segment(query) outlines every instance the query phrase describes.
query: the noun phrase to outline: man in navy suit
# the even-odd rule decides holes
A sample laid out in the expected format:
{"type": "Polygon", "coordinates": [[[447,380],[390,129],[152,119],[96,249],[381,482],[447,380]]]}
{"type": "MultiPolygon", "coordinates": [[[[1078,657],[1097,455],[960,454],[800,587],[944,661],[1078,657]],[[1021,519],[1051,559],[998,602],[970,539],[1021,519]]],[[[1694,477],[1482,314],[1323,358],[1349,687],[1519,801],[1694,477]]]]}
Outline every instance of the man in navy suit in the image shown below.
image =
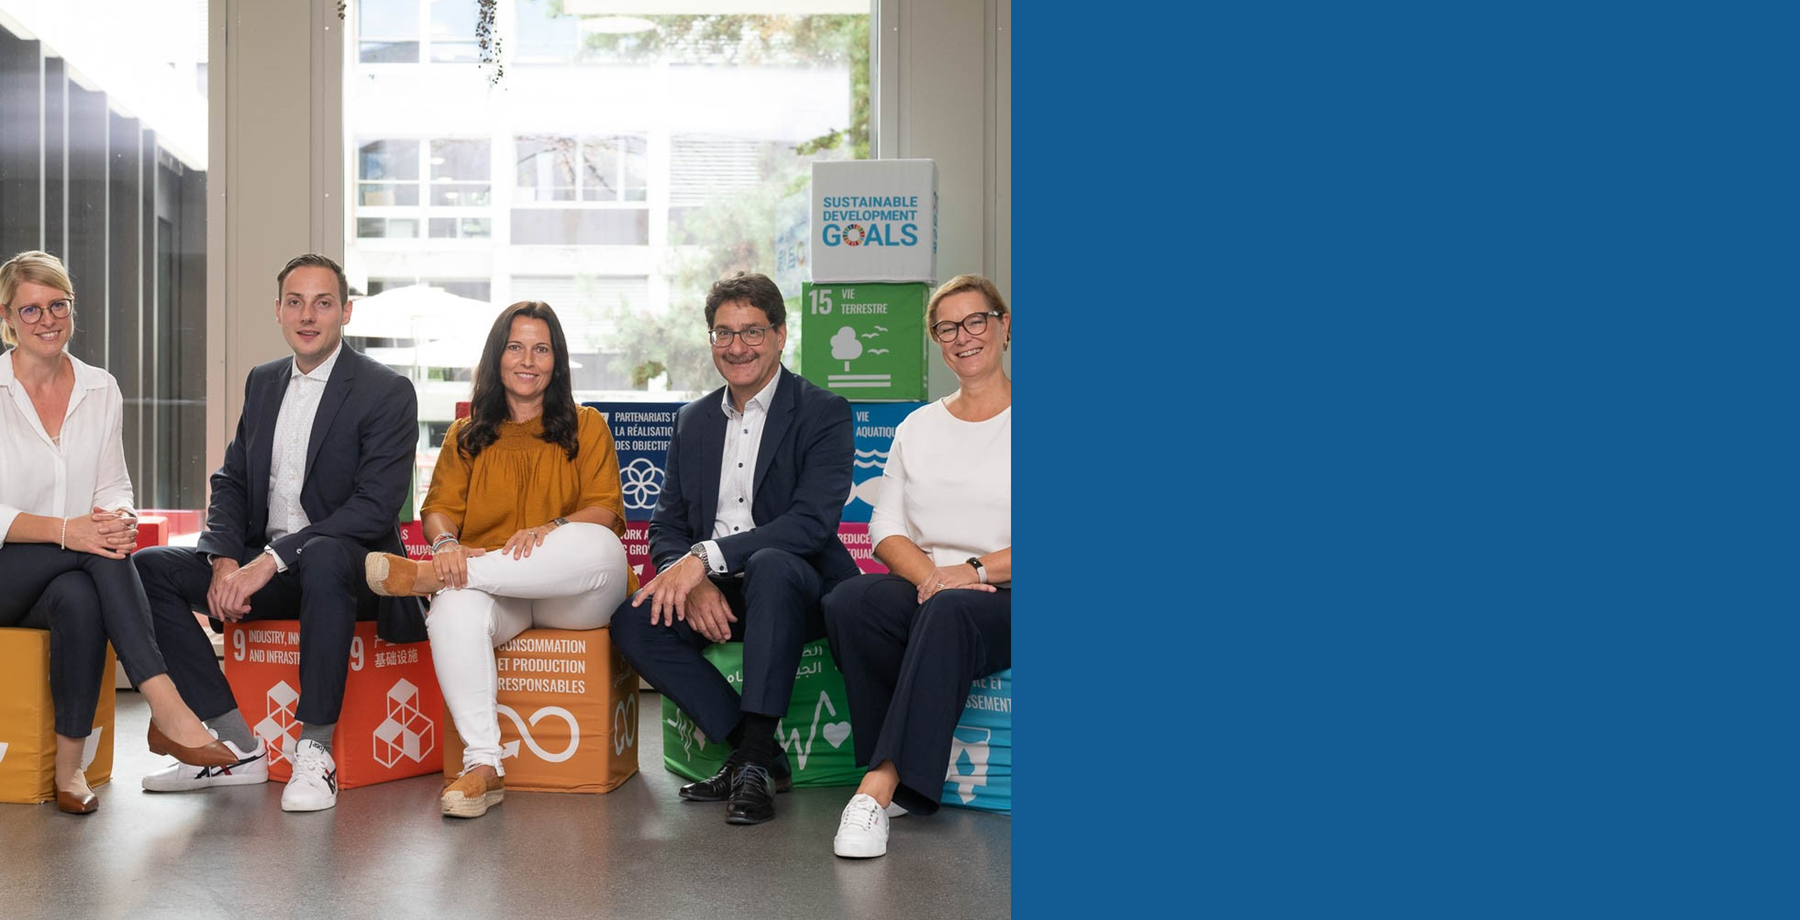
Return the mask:
{"type": "Polygon", "coordinates": [[[617,648],[647,682],[675,702],[709,738],[724,739],[735,748],[718,775],[680,788],[682,799],[726,802],[728,823],[755,824],[774,818],[774,795],[791,787],[791,771],[773,733],[787,709],[804,643],[825,636],[820,598],[836,584],[860,572],[836,533],[852,481],[854,438],[850,403],[786,370],[779,362],[786,339],[784,303],[777,287],[766,275],[741,273],[713,284],[704,308],[713,358],[727,385],[681,408],[667,457],[665,483],[649,529],[650,554],[660,573],[615,612],[610,629],[617,648]],[[742,698],[700,652],[707,644],[733,640],[743,642],[742,698]]]}
{"type": "Polygon", "coordinates": [[[371,550],[404,554],[396,519],[410,488],[417,432],[417,399],[409,380],[342,344],[342,331],[353,311],[343,268],[326,256],[309,253],[290,260],[279,274],[275,318],[293,354],[255,367],[248,376],[242,414],[221,468],[213,476],[205,531],[196,547],[150,547],[134,557],[152,609],[159,644],[183,699],[242,758],[231,767],[201,768],[177,764],[143,779],[147,791],[180,791],[267,781],[269,752],[239,711],[194,611],[221,621],[297,618],[300,622],[300,733],[279,752],[292,762],[293,774],[281,798],[284,811],[317,811],[335,806],[337,785],[330,737],[340,712],[356,620],[377,619],[380,636],[395,643],[425,640],[423,609],[415,598],[377,598],[365,584],[362,561],[371,550]]]}

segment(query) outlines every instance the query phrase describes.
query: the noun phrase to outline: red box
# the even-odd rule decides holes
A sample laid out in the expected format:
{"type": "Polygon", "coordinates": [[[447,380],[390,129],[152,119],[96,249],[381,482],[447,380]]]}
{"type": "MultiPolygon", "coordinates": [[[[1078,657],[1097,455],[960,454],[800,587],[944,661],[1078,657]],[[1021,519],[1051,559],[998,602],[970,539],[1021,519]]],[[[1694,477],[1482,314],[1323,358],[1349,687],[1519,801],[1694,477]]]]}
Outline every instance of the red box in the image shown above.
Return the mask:
{"type": "MultiPolygon", "coordinates": [[[[441,771],[444,702],[427,642],[396,644],[377,638],[375,622],[357,622],[342,708],[333,736],[333,753],[341,790],[441,771]]],[[[286,782],[292,768],[281,751],[287,737],[298,737],[297,707],[299,692],[299,622],[295,620],[261,620],[225,624],[224,671],[243,716],[256,734],[268,744],[271,779],[286,782]]]]}
{"type": "Polygon", "coordinates": [[[199,533],[205,529],[205,508],[200,509],[137,509],[141,521],[151,516],[162,518],[167,522],[162,543],[153,545],[166,545],[169,539],[179,535],[199,533]]]}
{"type": "Polygon", "coordinates": [[[138,534],[136,548],[141,550],[147,547],[167,545],[170,534],[168,517],[161,515],[142,514],[138,518],[138,534]]]}
{"type": "Polygon", "coordinates": [[[428,560],[432,555],[430,547],[425,539],[421,521],[415,520],[410,522],[404,522],[400,524],[400,530],[402,541],[408,557],[416,561],[428,560]]]}
{"type": "Polygon", "coordinates": [[[640,586],[646,584],[655,577],[658,571],[650,557],[647,522],[627,522],[625,535],[621,541],[628,557],[628,563],[636,577],[636,584],[640,586]]]}

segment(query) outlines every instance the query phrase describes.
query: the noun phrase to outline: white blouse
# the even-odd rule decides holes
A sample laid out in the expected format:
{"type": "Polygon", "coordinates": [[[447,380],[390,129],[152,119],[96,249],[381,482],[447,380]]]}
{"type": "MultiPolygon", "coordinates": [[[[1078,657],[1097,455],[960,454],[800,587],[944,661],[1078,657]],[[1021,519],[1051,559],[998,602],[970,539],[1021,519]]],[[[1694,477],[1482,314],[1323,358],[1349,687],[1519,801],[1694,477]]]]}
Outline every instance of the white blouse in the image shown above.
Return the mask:
{"type": "Polygon", "coordinates": [[[1011,407],[991,419],[975,423],[957,419],[938,400],[910,413],[898,426],[883,473],[878,497],[869,528],[871,546],[877,546],[889,536],[904,536],[916,543],[940,568],[964,563],[969,556],[982,555],[1010,547],[1011,407]]]}
{"type": "Polygon", "coordinates": [[[126,467],[122,441],[122,394],[112,375],[68,355],[76,376],[58,441],[53,441],[44,429],[24,387],[17,384],[11,350],[0,356],[0,547],[19,513],[65,518],[88,514],[92,508],[132,509],[133,491],[126,467]]]}

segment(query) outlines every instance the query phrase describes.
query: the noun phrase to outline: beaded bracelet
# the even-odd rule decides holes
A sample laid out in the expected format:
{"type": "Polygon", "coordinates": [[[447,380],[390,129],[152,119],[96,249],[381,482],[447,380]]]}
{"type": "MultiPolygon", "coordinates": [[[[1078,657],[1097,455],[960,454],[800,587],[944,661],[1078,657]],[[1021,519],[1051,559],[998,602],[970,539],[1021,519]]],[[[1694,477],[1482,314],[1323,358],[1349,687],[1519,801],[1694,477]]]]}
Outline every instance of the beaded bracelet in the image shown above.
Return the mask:
{"type": "Polygon", "coordinates": [[[59,549],[67,551],[66,540],[68,518],[63,518],[61,526],[61,536],[59,539],[59,549]]]}

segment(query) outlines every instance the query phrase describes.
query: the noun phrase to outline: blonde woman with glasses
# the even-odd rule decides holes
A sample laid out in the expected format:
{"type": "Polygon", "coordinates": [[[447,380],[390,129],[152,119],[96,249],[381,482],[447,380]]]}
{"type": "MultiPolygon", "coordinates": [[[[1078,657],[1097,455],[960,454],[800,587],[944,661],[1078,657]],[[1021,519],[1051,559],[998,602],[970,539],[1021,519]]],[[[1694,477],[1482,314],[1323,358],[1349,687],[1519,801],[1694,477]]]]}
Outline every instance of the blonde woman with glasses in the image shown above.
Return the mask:
{"type": "Polygon", "coordinates": [[[152,711],[148,740],[151,750],[199,767],[227,766],[237,761],[184,703],[170,678],[155,639],[147,598],[129,555],[135,549],[137,517],[122,442],[122,394],[112,375],[67,353],[76,322],[74,286],[59,258],[44,252],[29,250],[0,265],[0,337],[10,349],[0,356],[0,584],[0,627],[42,628],[50,633],[50,676],[56,738],[55,781],[57,807],[65,813],[86,814],[97,810],[98,801],[82,774],[82,759],[103,684],[113,678],[104,665],[110,641],[131,682],[142,692],[152,711]]]}
{"type": "Polygon", "coordinates": [[[927,328],[960,385],[955,393],[912,412],[898,427],[883,474],[869,533],[875,555],[891,573],[859,576],[838,586],[822,600],[833,657],[844,675],[857,764],[871,766],[843,813],[833,849],[839,857],[868,858],[886,854],[890,814],[931,814],[938,810],[954,731],[973,681],[1010,667],[1011,557],[1011,384],[1002,359],[1012,339],[1010,310],[994,283],[978,275],[961,275],[938,287],[927,304],[927,328]]]}

